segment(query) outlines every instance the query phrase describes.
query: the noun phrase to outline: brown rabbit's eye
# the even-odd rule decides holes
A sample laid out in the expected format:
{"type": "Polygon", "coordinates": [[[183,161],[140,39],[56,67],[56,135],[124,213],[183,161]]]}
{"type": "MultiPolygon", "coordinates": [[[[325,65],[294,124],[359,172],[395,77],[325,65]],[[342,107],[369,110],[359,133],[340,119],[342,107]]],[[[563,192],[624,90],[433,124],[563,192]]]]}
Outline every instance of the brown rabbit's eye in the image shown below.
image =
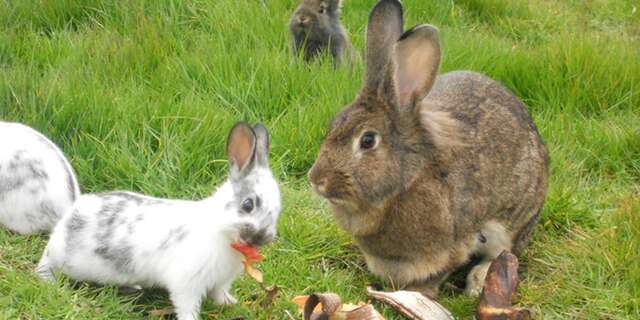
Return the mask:
{"type": "Polygon", "coordinates": [[[242,210],[248,213],[250,213],[254,208],[254,204],[253,200],[254,199],[248,198],[244,200],[241,205],[242,210]]]}
{"type": "Polygon", "coordinates": [[[372,148],[375,144],[376,140],[375,133],[373,132],[367,132],[361,137],[360,142],[360,148],[363,149],[368,149],[372,148]]]}

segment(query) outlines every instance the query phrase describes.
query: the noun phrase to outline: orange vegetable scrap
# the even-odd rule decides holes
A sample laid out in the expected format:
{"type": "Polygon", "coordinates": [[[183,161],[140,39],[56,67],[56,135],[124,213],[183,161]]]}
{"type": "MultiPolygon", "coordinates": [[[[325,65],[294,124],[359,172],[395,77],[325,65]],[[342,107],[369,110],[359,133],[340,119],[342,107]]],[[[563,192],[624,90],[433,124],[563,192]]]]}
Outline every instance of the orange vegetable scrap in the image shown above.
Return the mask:
{"type": "Polygon", "coordinates": [[[243,255],[245,271],[246,273],[258,282],[262,284],[263,282],[263,276],[261,271],[253,267],[253,263],[260,261],[264,258],[261,255],[258,248],[249,244],[241,242],[233,242],[231,245],[232,248],[238,251],[243,255]]]}

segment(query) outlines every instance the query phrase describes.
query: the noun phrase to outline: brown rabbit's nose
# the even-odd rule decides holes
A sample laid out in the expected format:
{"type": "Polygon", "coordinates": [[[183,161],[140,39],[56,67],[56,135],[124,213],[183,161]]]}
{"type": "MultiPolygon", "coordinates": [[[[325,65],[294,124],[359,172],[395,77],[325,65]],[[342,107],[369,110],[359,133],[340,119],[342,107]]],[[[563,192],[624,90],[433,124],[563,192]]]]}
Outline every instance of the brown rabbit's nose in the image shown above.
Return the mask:
{"type": "Polygon", "coordinates": [[[314,190],[320,194],[324,194],[326,190],[327,180],[328,179],[324,176],[320,176],[319,171],[321,170],[317,170],[315,165],[314,165],[309,172],[308,175],[309,180],[314,190]]]}
{"type": "Polygon", "coordinates": [[[316,184],[312,181],[311,180],[311,184],[315,191],[320,194],[323,195],[325,194],[326,190],[327,179],[325,178],[324,178],[317,182],[316,184]]]}
{"type": "Polygon", "coordinates": [[[304,15],[300,15],[299,17],[298,15],[298,22],[300,26],[305,26],[309,24],[310,18],[308,16],[304,15]]]}

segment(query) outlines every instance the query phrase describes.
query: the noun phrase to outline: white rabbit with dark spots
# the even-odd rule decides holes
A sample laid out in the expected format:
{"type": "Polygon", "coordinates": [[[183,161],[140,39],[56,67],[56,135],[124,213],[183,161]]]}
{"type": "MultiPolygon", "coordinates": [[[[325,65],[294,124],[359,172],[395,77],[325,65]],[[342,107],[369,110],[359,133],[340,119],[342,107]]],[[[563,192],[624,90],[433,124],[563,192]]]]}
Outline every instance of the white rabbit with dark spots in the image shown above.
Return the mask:
{"type": "Polygon", "coordinates": [[[227,181],[219,187],[211,197],[198,201],[188,201],[154,198],[130,192],[115,192],[83,195],[55,228],[37,269],[38,274],[45,280],[54,280],[54,271],[61,271],[74,279],[123,286],[163,287],[168,290],[179,320],[197,319],[202,298],[206,295],[219,304],[231,304],[237,301],[229,292],[232,282],[243,270],[242,255],[230,246],[237,241],[253,246],[260,246],[270,242],[276,236],[276,226],[281,208],[279,187],[269,168],[268,159],[269,142],[267,129],[261,124],[252,127],[240,122],[231,129],[227,143],[227,151],[230,164],[230,175],[227,181]]]}
{"type": "Polygon", "coordinates": [[[31,128],[18,123],[4,122],[0,121],[0,224],[13,231],[24,234],[51,230],[60,219],[64,213],[73,203],[80,193],[76,177],[70,164],[58,147],[43,135],[31,128]]]}

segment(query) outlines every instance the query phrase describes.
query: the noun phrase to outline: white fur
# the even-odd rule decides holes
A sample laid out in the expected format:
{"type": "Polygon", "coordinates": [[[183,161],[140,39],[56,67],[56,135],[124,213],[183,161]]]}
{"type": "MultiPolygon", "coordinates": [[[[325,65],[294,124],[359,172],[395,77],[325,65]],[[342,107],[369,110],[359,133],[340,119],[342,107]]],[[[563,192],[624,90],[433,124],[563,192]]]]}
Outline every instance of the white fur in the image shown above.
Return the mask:
{"type": "Polygon", "coordinates": [[[512,244],[512,236],[504,226],[504,225],[496,221],[490,220],[484,224],[481,233],[485,238],[484,244],[477,239],[474,252],[482,257],[482,261],[473,267],[467,275],[467,284],[465,289],[465,293],[470,296],[479,296],[482,291],[487,273],[492,261],[504,250],[510,251],[512,244]]]}
{"type": "MultiPolygon", "coordinates": [[[[162,287],[168,290],[179,320],[197,319],[202,297],[207,295],[219,304],[228,304],[236,302],[229,290],[235,278],[243,272],[242,255],[230,247],[231,242],[239,240],[238,224],[250,224],[275,236],[281,201],[278,185],[269,169],[257,166],[242,179],[252,186],[251,192],[261,198],[261,206],[249,214],[240,213],[234,201],[234,186],[238,181],[228,180],[210,197],[199,201],[186,201],[145,197],[141,204],[132,200],[115,216],[113,234],[109,239],[110,246],[116,248],[122,243],[130,245],[130,262],[117,268],[115,261],[98,254],[100,246],[100,230],[104,230],[105,217],[110,215],[98,214],[106,203],[105,194],[83,195],[55,228],[37,269],[38,274],[46,280],[53,280],[53,271],[58,270],[75,279],[124,286],[162,287]],[[178,227],[187,232],[179,241],[176,236],[165,248],[163,244],[178,227]],[[74,214],[87,223],[76,231],[72,231],[74,214]]],[[[130,196],[143,197],[133,193],[123,193],[130,196]]]]}
{"type": "Polygon", "coordinates": [[[9,229],[20,233],[27,234],[52,229],[66,210],[71,206],[80,193],[74,172],[65,157],[55,144],[38,132],[22,124],[5,122],[0,121],[0,223],[9,229]]]}

